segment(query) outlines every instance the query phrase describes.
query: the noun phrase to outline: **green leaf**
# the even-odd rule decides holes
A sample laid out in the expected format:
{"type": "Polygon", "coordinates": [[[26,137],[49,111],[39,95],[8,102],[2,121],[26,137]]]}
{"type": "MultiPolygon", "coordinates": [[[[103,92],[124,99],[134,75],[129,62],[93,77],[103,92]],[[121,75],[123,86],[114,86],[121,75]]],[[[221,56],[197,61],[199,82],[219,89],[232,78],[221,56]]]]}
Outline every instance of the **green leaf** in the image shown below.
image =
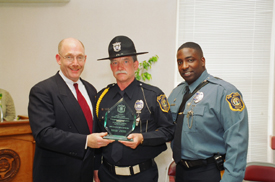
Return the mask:
{"type": "Polygon", "coordinates": [[[136,74],[136,79],[139,80],[141,79],[141,76],[137,75],[136,74]]]}
{"type": "Polygon", "coordinates": [[[147,72],[147,70],[152,68],[152,64],[156,62],[157,62],[159,57],[156,55],[154,56],[152,56],[148,61],[144,60],[144,61],[139,63],[139,66],[135,73],[135,76],[137,80],[141,80],[142,79],[144,81],[148,80],[148,81],[152,79],[152,75],[151,74],[147,72]]]}
{"type": "Polygon", "coordinates": [[[147,80],[150,80],[152,77],[150,73],[146,72],[144,75],[147,80]]]}

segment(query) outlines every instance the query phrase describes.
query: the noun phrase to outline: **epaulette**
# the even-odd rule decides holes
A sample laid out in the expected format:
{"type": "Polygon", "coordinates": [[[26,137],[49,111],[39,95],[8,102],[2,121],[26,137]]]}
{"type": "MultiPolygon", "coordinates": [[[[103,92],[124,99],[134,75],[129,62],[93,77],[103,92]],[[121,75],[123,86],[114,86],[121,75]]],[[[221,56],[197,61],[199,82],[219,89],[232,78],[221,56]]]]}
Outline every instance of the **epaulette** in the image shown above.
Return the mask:
{"type": "Polygon", "coordinates": [[[112,87],[117,83],[112,83],[108,85],[106,86],[108,87],[112,87]]]}
{"type": "Polygon", "coordinates": [[[213,77],[220,80],[222,80],[222,79],[218,77],[213,77]]]}
{"type": "Polygon", "coordinates": [[[143,88],[147,90],[153,91],[154,92],[158,94],[162,93],[162,92],[159,88],[145,83],[138,81],[138,85],[143,88]]]}
{"type": "Polygon", "coordinates": [[[207,80],[209,81],[209,82],[220,85],[222,87],[226,90],[230,90],[235,89],[237,88],[232,84],[220,78],[216,77],[212,77],[212,80],[211,78],[207,80]]]}
{"type": "Polygon", "coordinates": [[[100,94],[105,90],[105,89],[110,88],[116,85],[116,83],[112,83],[103,88],[97,93],[100,94]]]}
{"type": "Polygon", "coordinates": [[[212,77],[208,77],[207,79],[210,83],[214,83],[219,84],[224,81],[224,80],[218,77],[216,77],[210,76],[212,77]]]}
{"type": "Polygon", "coordinates": [[[185,83],[185,81],[182,82],[177,85],[177,87],[185,83]]]}

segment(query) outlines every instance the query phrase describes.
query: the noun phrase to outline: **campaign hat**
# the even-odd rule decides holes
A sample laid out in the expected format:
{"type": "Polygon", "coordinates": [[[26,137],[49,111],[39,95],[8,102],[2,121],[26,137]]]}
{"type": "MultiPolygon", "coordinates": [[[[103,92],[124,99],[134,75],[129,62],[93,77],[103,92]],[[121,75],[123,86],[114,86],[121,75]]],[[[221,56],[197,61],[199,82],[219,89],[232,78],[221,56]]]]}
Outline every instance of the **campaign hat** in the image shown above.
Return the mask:
{"type": "Polygon", "coordinates": [[[136,55],[145,54],[149,52],[136,52],[135,46],[133,42],[129,37],[120,35],[113,38],[110,43],[108,49],[109,57],[105,58],[98,59],[98,61],[102,60],[111,59],[119,57],[136,55]]]}

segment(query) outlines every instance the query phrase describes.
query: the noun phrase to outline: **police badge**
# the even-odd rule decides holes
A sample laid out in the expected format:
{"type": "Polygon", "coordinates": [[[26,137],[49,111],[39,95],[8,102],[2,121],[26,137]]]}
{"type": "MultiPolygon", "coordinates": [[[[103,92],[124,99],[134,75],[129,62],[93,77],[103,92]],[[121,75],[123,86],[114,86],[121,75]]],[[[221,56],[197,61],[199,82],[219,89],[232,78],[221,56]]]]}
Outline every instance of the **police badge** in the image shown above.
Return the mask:
{"type": "Polygon", "coordinates": [[[199,92],[199,90],[195,95],[194,99],[193,99],[195,103],[196,103],[200,102],[203,98],[204,96],[203,92],[199,92]]]}
{"type": "Polygon", "coordinates": [[[119,52],[121,49],[121,42],[117,42],[113,44],[113,48],[115,52],[119,52]]]}
{"type": "Polygon", "coordinates": [[[141,109],[142,110],[144,106],[144,102],[141,100],[137,100],[135,103],[134,107],[136,111],[136,113],[141,113],[141,109]]]}
{"type": "Polygon", "coordinates": [[[140,118],[139,113],[140,115],[142,108],[143,110],[144,104],[145,103],[141,100],[137,100],[135,103],[134,107],[136,111],[137,115],[138,113],[136,120],[136,125],[137,127],[140,121],[140,118]]]}

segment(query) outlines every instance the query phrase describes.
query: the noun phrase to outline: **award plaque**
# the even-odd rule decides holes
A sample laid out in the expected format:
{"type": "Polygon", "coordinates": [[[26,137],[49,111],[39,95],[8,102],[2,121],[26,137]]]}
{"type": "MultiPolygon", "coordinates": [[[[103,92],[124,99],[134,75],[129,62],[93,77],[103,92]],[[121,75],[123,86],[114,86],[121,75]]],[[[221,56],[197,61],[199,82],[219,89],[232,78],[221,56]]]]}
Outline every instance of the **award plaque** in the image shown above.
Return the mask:
{"type": "Polygon", "coordinates": [[[124,100],[122,97],[118,102],[107,111],[105,115],[104,126],[108,133],[108,135],[102,138],[115,140],[132,141],[126,138],[135,128],[136,124],[136,116],[134,113],[124,100]]]}

